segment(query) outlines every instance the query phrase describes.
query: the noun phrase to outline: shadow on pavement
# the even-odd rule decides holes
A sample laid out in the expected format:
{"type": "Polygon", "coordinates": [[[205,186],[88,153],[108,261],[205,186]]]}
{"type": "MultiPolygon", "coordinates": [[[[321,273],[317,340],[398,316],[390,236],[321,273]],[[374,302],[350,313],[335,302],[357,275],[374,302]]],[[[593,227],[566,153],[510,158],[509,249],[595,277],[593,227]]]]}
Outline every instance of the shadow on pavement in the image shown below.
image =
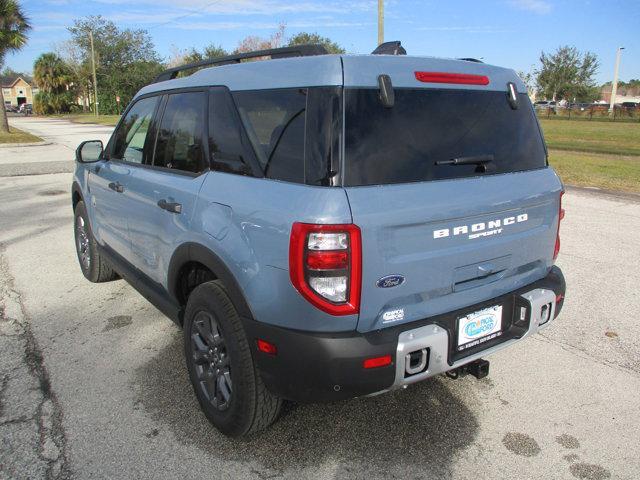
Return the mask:
{"type": "Polygon", "coordinates": [[[234,461],[255,461],[267,469],[281,473],[293,469],[320,467],[328,462],[339,465],[335,478],[350,476],[392,478],[394,469],[404,477],[411,471],[427,478],[446,478],[450,476],[450,466],[455,453],[473,442],[479,426],[471,411],[452,394],[440,378],[427,381],[405,390],[374,397],[321,405],[294,405],[267,431],[245,440],[229,440],[212,427],[201,412],[188,379],[183,357],[181,331],[175,331],[169,345],[136,372],[134,387],[138,401],[159,425],[165,424],[181,443],[195,446],[220,459],[234,461]]]}

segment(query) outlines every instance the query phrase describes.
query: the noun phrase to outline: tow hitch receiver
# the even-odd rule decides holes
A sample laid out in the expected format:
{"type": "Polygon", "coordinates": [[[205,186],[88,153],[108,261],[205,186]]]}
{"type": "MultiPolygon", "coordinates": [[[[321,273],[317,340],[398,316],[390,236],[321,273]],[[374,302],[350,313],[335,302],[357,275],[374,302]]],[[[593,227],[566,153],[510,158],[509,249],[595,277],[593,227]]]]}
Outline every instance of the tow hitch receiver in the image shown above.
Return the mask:
{"type": "Polygon", "coordinates": [[[483,359],[479,359],[467,364],[459,367],[453,370],[446,372],[447,377],[452,379],[456,379],[460,377],[469,374],[473,375],[477,379],[481,379],[489,375],[489,361],[483,359]]]}

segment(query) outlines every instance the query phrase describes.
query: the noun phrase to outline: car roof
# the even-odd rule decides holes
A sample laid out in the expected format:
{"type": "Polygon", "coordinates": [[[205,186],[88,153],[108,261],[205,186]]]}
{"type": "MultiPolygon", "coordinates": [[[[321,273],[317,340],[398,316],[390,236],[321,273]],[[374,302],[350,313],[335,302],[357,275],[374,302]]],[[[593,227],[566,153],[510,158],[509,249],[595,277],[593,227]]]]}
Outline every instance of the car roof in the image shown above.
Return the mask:
{"type": "Polygon", "coordinates": [[[167,90],[205,86],[226,86],[233,91],[322,86],[335,86],[373,88],[378,86],[378,75],[383,74],[390,75],[394,88],[435,88],[470,89],[506,91],[508,82],[514,82],[519,92],[526,92],[526,87],[513,70],[473,61],[401,55],[318,55],[310,56],[254,61],[204,68],[189,76],[150,84],[142,89],[138,95],[142,95],[167,90]],[[418,81],[414,74],[418,71],[455,73],[462,74],[483,75],[489,77],[489,85],[469,85],[437,83],[426,83],[418,81]]]}

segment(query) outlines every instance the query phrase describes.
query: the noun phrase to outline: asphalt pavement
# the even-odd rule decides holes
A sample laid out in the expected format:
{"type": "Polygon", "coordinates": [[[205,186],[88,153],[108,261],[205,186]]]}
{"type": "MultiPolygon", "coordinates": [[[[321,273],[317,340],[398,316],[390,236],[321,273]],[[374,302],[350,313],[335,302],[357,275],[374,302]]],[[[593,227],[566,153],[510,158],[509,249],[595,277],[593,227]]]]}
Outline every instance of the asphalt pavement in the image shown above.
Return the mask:
{"type": "MultiPolygon", "coordinates": [[[[326,405],[291,406],[271,429],[247,440],[228,440],[208,424],[195,401],[183,360],[181,331],[123,281],[95,285],[84,280],[74,250],[70,196],[71,173],[23,175],[14,166],[9,177],[0,173],[0,468],[0,478],[90,478],[343,479],[347,478],[478,479],[638,479],[640,473],[640,338],[638,334],[640,265],[640,200],[569,189],[564,199],[567,214],[561,228],[562,248],[558,263],[567,277],[567,297],[562,315],[543,332],[491,357],[491,374],[485,379],[464,378],[454,381],[441,376],[398,392],[326,405]]],[[[52,143],[41,147],[38,164],[68,159],[77,142],[108,134],[105,128],[32,118],[14,124],[52,143]]],[[[14,153],[14,164],[31,155],[27,147],[14,153]]],[[[6,153],[0,148],[0,169],[6,153]]]]}

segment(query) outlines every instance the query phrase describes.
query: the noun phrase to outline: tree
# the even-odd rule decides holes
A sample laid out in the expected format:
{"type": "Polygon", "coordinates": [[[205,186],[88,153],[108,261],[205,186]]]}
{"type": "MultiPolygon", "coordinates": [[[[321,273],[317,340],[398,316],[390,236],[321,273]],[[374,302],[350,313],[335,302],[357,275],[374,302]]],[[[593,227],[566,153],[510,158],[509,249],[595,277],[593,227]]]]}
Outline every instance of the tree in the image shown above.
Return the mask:
{"type": "Polygon", "coordinates": [[[346,53],[345,49],[337,43],[326,37],[321,36],[316,33],[311,33],[301,32],[290,38],[288,42],[288,46],[291,46],[307,44],[320,44],[324,46],[330,54],[342,54],[346,53]]]}
{"type": "Polygon", "coordinates": [[[69,40],[57,44],[55,49],[57,54],[61,57],[69,71],[71,81],[74,85],[74,89],[81,101],[82,110],[86,112],[89,106],[89,100],[92,82],[92,76],[91,65],[85,58],[85,52],[73,41],[69,40]]]}
{"type": "Polygon", "coordinates": [[[54,53],[44,53],[37,58],[34,64],[34,80],[41,90],[36,96],[34,100],[34,110],[39,114],[62,113],[69,112],[74,102],[74,96],[70,88],[72,81],[71,71],[61,57],[54,53]]]}
{"type": "Polygon", "coordinates": [[[65,89],[70,80],[70,73],[68,68],[64,61],[56,53],[44,53],[37,58],[34,64],[34,70],[33,77],[35,82],[42,91],[49,92],[57,93],[65,89]]]}
{"type": "MultiPolygon", "coordinates": [[[[18,2],[14,0],[0,0],[0,68],[3,66],[6,54],[20,50],[27,41],[27,32],[31,29],[28,19],[22,10],[18,2]]],[[[9,128],[2,91],[0,87],[0,107],[1,111],[0,118],[0,132],[8,132],[9,128]]]]}
{"type": "Polygon", "coordinates": [[[535,91],[535,77],[534,79],[535,74],[531,71],[527,72],[522,71],[518,71],[517,74],[526,86],[528,95],[530,96],[534,96],[536,92],[535,91]]]}
{"type": "Polygon", "coordinates": [[[596,55],[590,52],[581,53],[574,47],[564,46],[557,49],[555,53],[549,54],[542,52],[540,57],[541,67],[537,72],[537,85],[539,90],[545,97],[555,100],[562,98],[571,100],[575,99],[579,101],[585,99],[593,94],[594,80],[593,78],[600,66],[596,55]]]}
{"type": "MultiPolygon", "coordinates": [[[[119,108],[115,97],[120,96],[123,106],[127,104],[141,87],[152,81],[163,68],[148,32],[144,30],[120,29],[114,23],[99,16],[90,16],[83,19],[74,21],[74,25],[68,29],[72,37],[71,41],[83,52],[82,64],[90,65],[91,55],[89,31],[93,33],[98,89],[98,99],[101,113],[116,113],[119,108]]],[[[93,82],[88,67],[79,81],[93,88],[93,82]]]]}
{"type": "Polygon", "coordinates": [[[241,40],[233,53],[245,53],[260,50],[278,48],[282,46],[284,41],[285,25],[281,23],[278,27],[277,31],[268,38],[265,38],[257,36],[248,36],[241,40]]]}

